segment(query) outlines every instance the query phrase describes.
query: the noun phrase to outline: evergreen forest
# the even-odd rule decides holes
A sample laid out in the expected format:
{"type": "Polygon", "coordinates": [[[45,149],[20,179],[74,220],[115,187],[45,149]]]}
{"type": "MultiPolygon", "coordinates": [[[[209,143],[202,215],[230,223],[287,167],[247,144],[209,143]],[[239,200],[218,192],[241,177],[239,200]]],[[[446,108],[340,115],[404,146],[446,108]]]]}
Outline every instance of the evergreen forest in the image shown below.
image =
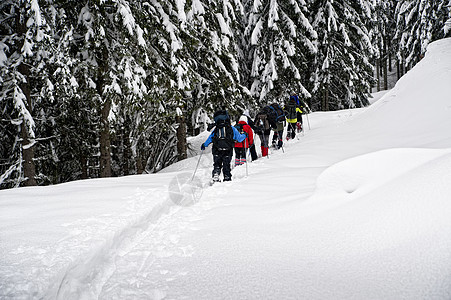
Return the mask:
{"type": "Polygon", "coordinates": [[[205,130],[214,111],[223,106],[236,118],[246,109],[252,112],[269,103],[283,103],[295,92],[314,111],[327,111],[363,107],[369,104],[370,92],[388,89],[388,74],[396,74],[398,79],[423,58],[429,42],[451,36],[451,0],[130,0],[1,0],[0,9],[0,189],[28,186],[56,184],[75,180],[157,172],[167,166],[188,157],[190,146],[186,139],[205,130]]]}

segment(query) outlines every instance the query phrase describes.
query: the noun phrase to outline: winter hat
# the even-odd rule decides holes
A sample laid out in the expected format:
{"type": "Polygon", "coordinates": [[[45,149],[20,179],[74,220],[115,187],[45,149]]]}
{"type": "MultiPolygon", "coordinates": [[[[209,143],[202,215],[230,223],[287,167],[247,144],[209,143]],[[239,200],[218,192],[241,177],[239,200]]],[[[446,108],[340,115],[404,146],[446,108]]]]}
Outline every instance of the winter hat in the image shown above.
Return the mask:
{"type": "Polygon", "coordinates": [[[239,120],[239,121],[243,121],[247,123],[248,122],[248,118],[244,115],[242,115],[239,120]]]}

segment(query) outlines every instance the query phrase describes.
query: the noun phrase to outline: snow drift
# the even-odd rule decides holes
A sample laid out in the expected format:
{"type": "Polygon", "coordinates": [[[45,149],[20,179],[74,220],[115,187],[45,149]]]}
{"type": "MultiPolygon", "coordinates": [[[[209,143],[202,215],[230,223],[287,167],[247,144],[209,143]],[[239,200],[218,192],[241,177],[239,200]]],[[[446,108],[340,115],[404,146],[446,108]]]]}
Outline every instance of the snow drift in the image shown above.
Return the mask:
{"type": "MultiPolygon", "coordinates": [[[[451,299],[451,293],[451,148],[451,39],[445,39],[431,44],[424,59],[398,82],[396,86],[368,108],[333,112],[310,113],[305,135],[285,143],[285,152],[273,151],[269,159],[261,158],[249,164],[249,177],[243,166],[233,169],[233,182],[206,187],[211,173],[211,154],[207,151],[200,160],[200,166],[193,183],[188,184],[200,156],[195,156],[172,166],[157,174],[81,181],[47,187],[36,187],[0,191],[0,299],[321,299],[451,299]]],[[[194,149],[198,149],[207,133],[191,140],[194,149]]]]}

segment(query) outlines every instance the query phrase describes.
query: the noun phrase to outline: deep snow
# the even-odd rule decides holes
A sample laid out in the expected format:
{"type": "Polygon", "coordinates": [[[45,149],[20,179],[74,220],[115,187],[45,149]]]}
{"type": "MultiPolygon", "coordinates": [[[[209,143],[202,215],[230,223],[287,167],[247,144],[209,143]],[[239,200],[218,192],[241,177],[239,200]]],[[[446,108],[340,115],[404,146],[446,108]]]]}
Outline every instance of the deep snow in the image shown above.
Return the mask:
{"type": "MultiPolygon", "coordinates": [[[[305,135],[285,143],[285,152],[273,150],[269,159],[263,158],[248,164],[248,177],[245,165],[233,169],[233,182],[208,186],[212,165],[210,149],[203,154],[195,179],[190,181],[199,158],[197,154],[156,174],[80,181],[47,187],[34,187],[0,191],[0,299],[451,299],[451,100],[451,39],[445,39],[431,44],[424,59],[401,79],[391,91],[377,94],[369,108],[330,112],[315,112],[304,119],[305,135]]],[[[190,141],[194,150],[206,139],[208,131],[190,141]]]]}

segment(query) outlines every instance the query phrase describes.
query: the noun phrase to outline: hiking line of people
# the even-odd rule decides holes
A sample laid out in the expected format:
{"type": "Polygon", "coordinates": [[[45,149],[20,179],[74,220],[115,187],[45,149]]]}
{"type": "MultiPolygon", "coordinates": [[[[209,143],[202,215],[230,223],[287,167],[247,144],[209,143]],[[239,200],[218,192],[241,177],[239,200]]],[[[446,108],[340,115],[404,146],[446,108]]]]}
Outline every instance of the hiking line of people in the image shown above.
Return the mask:
{"type": "Polygon", "coordinates": [[[220,181],[221,170],[223,174],[223,181],[231,181],[232,177],[231,170],[231,163],[233,155],[233,150],[235,150],[235,167],[246,164],[246,176],[247,174],[247,152],[249,151],[252,161],[259,159],[255,147],[254,131],[259,137],[261,142],[261,149],[262,157],[269,157],[269,140],[271,131],[273,131],[272,144],[275,149],[283,149],[283,133],[286,123],[288,124],[286,140],[294,139],[297,133],[303,132],[303,122],[302,117],[304,113],[309,113],[310,110],[306,104],[300,100],[296,94],[292,94],[283,108],[277,103],[270,104],[260,109],[252,121],[248,109],[243,112],[235,126],[231,126],[231,120],[227,110],[223,108],[215,112],[213,118],[215,123],[208,125],[208,130],[212,130],[211,134],[201,146],[202,153],[211,144],[213,144],[212,149],[213,160],[212,183],[220,181]]]}

